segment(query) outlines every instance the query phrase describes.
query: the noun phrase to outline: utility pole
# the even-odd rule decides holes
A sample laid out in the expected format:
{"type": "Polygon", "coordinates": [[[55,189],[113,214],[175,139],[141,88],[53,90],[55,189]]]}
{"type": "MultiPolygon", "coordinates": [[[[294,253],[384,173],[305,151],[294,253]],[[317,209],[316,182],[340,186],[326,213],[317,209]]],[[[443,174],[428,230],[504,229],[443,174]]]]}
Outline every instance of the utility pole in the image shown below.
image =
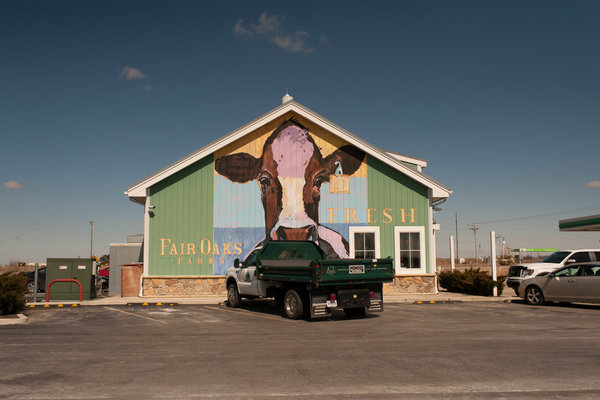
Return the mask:
{"type": "MultiPolygon", "coordinates": [[[[493,230],[490,234],[491,254],[491,261],[492,279],[495,283],[497,280],[497,276],[496,253],[496,234],[493,230]]],[[[497,297],[498,293],[498,289],[496,285],[494,285],[493,288],[493,297],[497,297]]]]}
{"type": "Polygon", "coordinates": [[[479,224],[470,224],[469,223],[470,227],[469,229],[473,230],[474,234],[475,248],[475,260],[476,262],[478,261],[478,257],[477,240],[476,232],[479,228],[479,224]]]}
{"type": "Polygon", "coordinates": [[[90,260],[93,256],[93,222],[95,221],[91,220],[90,221],[91,229],[91,233],[90,250],[90,260]]]}
{"type": "Polygon", "coordinates": [[[454,237],[450,235],[449,240],[450,255],[451,267],[451,271],[454,272],[455,266],[454,244],[454,237]]]}

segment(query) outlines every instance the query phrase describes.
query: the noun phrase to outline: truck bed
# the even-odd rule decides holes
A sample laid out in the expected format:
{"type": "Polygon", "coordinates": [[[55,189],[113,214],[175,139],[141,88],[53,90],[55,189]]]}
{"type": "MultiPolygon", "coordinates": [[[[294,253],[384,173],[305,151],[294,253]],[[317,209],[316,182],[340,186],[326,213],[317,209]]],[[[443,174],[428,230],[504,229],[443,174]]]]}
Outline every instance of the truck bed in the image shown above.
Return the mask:
{"type": "Polygon", "coordinates": [[[342,285],[357,283],[378,283],[391,282],[394,276],[393,259],[351,259],[329,260],[269,260],[263,259],[258,267],[257,273],[259,279],[284,281],[313,283],[315,286],[342,285]]]}

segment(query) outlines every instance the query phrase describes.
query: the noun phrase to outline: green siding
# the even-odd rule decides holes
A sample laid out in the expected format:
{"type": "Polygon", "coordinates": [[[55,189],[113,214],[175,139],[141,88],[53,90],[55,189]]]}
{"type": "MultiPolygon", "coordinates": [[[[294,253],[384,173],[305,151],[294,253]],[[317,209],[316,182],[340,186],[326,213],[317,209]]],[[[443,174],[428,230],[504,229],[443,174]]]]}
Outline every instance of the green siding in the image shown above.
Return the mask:
{"type": "Polygon", "coordinates": [[[430,274],[429,261],[429,213],[428,188],[380,161],[372,157],[368,157],[367,163],[368,167],[367,183],[368,193],[368,208],[377,210],[377,221],[368,225],[380,227],[380,243],[381,257],[395,257],[394,226],[425,226],[425,236],[426,272],[430,274]],[[406,213],[410,215],[410,208],[414,208],[415,223],[411,223],[408,215],[402,223],[401,209],[405,209],[406,213]],[[382,213],[386,209],[392,220],[389,224],[390,217],[382,217],[382,213]]]}
{"type": "Polygon", "coordinates": [[[416,171],[418,171],[418,165],[416,164],[411,163],[407,162],[403,162],[405,161],[401,162],[406,166],[416,171]]]}
{"type": "Polygon", "coordinates": [[[200,247],[203,242],[212,246],[213,239],[213,202],[214,174],[213,155],[201,160],[156,184],[150,189],[150,204],[155,206],[154,215],[150,217],[150,239],[148,272],[150,276],[170,275],[175,276],[186,276],[213,275],[212,254],[212,247],[209,254],[203,255],[200,251],[200,247]],[[175,250],[171,247],[175,243],[175,250]]]}

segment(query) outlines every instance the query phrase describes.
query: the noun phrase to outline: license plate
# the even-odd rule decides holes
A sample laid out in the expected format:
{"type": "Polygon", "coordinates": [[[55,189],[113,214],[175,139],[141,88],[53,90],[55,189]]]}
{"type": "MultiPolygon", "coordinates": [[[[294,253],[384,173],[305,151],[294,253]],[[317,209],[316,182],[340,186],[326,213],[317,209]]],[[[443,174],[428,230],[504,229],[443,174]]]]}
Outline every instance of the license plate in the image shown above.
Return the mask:
{"type": "Polygon", "coordinates": [[[333,308],[337,307],[337,300],[332,301],[328,300],[326,304],[328,308],[333,308]]]}
{"type": "Polygon", "coordinates": [[[350,265],[349,268],[349,274],[363,274],[365,273],[365,269],[364,265],[350,265]]]}

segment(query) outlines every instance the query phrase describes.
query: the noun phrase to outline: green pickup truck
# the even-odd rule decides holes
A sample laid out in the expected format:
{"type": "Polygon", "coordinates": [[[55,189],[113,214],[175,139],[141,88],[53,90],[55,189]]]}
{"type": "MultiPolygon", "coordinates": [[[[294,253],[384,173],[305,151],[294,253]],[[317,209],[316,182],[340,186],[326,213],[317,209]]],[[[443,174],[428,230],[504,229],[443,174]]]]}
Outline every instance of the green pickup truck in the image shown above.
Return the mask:
{"type": "Polygon", "coordinates": [[[277,304],[282,305],[286,316],[293,319],[304,317],[321,318],[330,316],[332,308],[342,308],[346,314],[353,316],[363,315],[367,312],[383,312],[383,301],[382,284],[393,280],[394,274],[393,260],[389,258],[383,259],[326,259],[325,253],[313,241],[274,241],[266,240],[255,247],[242,262],[237,258],[233,266],[226,271],[227,303],[230,307],[239,307],[243,298],[249,299],[260,298],[274,298],[277,304]]]}

